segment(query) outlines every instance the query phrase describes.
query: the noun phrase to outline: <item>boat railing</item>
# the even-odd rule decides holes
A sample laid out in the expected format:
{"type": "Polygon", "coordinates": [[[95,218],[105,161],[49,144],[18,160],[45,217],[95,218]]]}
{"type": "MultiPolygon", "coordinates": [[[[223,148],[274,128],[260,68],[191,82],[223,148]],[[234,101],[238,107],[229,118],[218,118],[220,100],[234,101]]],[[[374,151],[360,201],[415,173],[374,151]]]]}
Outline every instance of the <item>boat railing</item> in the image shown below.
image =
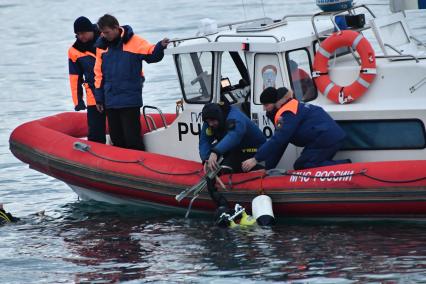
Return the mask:
{"type": "Polygon", "coordinates": [[[166,120],[163,113],[162,112],[159,108],[152,106],[147,105],[143,106],[143,116],[145,120],[146,125],[149,131],[155,130],[159,128],[157,126],[155,122],[155,121],[151,115],[147,114],[146,113],[146,109],[153,109],[157,111],[160,115],[164,128],[167,128],[167,125],[166,120]],[[148,119],[151,122],[149,123],[148,124],[148,119]],[[151,126],[152,123],[152,128],[151,126]]]}
{"type": "Polygon", "coordinates": [[[412,58],[417,62],[419,62],[419,59],[415,56],[411,54],[405,54],[403,53],[395,47],[390,44],[386,43],[384,43],[384,46],[389,48],[396,52],[397,54],[398,52],[398,55],[412,58]]]}
{"type": "MultiPolygon", "coordinates": [[[[315,22],[315,18],[319,16],[329,16],[334,28],[336,31],[340,32],[341,30],[337,24],[335,19],[337,15],[344,14],[342,13],[354,14],[355,9],[363,8],[367,10],[373,18],[376,18],[375,14],[372,11],[372,10],[365,5],[361,4],[363,5],[360,5],[354,6],[348,9],[341,10],[332,12],[319,12],[315,14],[311,17],[311,21],[314,31],[318,43],[321,43],[321,40],[326,38],[327,37],[322,37],[320,36],[317,28],[315,22]]],[[[348,47],[352,55],[358,64],[358,65],[362,65],[359,59],[356,55],[355,52],[352,47],[348,47]]],[[[364,26],[364,27],[357,29],[353,29],[360,32],[361,31],[366,30],[372,28],[369,26],[364,26]]]]}
{"type": "Polygon", "coordinates": [[[422,46],[425,48],[426,48],[426,43],[423,42],[417,38],[413,36],[410,36],[410,40],[411,39],[416,42],[417,45],[422,46]]]}
{"type": "Polygon", "coordinates": [[[286,15],[281,18],[282,21],[289,20],[287,19],[294,18],[310,18],[315,14],[288,14],[290,15],[286,15]]]}
{"type": "MultiPolygon", "coordinates": [[[[322,41],[315,23],[315,18],[321,16],[329,16],[335,30],[340,31],[341,31],[335,20],[335,17],[346,12],[350,14],[354,14],[355,9],[363,8],[367,10],[373,18],[376,18],[375,14],[374,14],[370,8],[363,4],[361,5],[354,6],[348,9],[336,11],[334,12],[319,12],[315,14],[311,17],[311,21],[314,31],[316,37],[318,41],[318,42],[322,41]]],[[[368,26],[361,29],[359,30],[365,30],[371,28],[368,26]]]]}
{"type": "Polygon", "coordinates": [[[207,35],[202,35],[204,36],[197,36],[182,38],[175,38],[170,40],[171,44],[172,42],[174,47],[178,46],[181,42],[186,41],[200,39],[205,39],[208,41],[206,42],[211,42],[207,35]]]}
{"type": "Polygon", "coordinates": [[[268,17],[264,17],[262,18],[258,18],[246,20],[237,21],[228,23],[223,23],[225,24],[218,25],[218,28],[229,27],[229,30],[232,30],[233,26],[241,24],[249,23],[253,22],[260,21],[264,20],[265,21],[270,19],[268,17]]]}
{"type": "Polygon", "coordinates": [[[229,34],[226,34],[222,35],[218,35],[215,39],[215,40],[213,41],[218,42],[220,38],[258,38],[269,38],[273,39],[278,43],[284,40],[284,36],[280,41],[276,36],[272,35],[257,35],[243,34],[233,35],[229,34]]]}

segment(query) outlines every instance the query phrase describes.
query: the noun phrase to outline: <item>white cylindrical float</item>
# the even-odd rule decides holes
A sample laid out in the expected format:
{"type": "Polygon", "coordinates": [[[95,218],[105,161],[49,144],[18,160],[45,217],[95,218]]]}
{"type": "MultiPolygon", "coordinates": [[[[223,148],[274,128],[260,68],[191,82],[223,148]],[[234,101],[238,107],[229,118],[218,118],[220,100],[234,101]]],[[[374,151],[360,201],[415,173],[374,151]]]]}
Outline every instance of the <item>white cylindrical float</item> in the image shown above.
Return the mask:
{"type": "Polygon", "coordinates": [[[252,200],[252,214],[253,216],[256,220],[258,224],[262,226],[267,226],[275,224],[275,220],[272,207],[272,201],[270,197],[266,195],[260,195],[258,196],[252,200]]]}

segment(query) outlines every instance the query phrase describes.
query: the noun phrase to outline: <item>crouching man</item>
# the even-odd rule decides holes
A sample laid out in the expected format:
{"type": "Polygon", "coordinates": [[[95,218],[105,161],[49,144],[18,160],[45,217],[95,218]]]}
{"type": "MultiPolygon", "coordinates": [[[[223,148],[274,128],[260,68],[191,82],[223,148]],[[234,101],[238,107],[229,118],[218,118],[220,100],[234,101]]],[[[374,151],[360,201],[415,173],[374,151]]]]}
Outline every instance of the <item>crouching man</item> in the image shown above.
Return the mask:
{"type": "Polygon", "coordinates": [[[293,92],[284,87],[277,89],[270,87],[264,90],[260,96],[260,100],[263,105],[268,117],[272,120],[275,126],[275,133],[257,152],[254,157],[243,162],[242,167],[243,171],[249,171],[260,162],[265,161],[266,169],[275,168],[286,149],[289,143],[299,147],[304,147],[300,157],[295,161],[294,166],[295,170],[346,163],[350,162],[350,160],[343,160],[337,161],[333,160],[334,156],[343,145],[346,134],[334,120],[321,107],[300,102],[293,98],[293,92]]]}
{"type": "MultiPolygon", "coordinates": [[[[201,131],[199,143],[199,153],[204,165],[204,171],[209,171],[214,170],[221,166],[227,171],[235,173],[240,173],[244,170],[241,167],[242,162],[252,157],[256,154],[257,150],[266,140],[266,138],[256,125],[244,114],[235,107],[224,104],[209,103],[204,106],[202,113],[203,126],[201,131]],[[219,157],[224,157],[220,166],[218,162],[219,157]]],[[[211,197],[215,202],[222,212],[227,210],[229,206],[224,196],[217,191],[215,187],[215,180],[208,181],[208,189],[211,197]]],[[[260,168],[260,166],[251,168],[256,169],[260,168]]]]}

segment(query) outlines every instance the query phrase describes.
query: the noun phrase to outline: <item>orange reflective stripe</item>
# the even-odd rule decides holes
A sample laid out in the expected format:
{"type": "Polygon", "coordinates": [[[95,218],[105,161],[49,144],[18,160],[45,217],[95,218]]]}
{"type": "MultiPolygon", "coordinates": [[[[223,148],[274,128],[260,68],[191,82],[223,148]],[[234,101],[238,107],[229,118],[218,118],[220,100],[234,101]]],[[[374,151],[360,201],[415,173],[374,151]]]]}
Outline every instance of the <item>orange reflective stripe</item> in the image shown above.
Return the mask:
{"type": "Polygon", "coordinates": [[[274,120],[274,124],[277,125],[279,119],[284,112],[289,111],[296,115],[298,110],[298,106],[299,102],[295,99],[291,99],[291,100],[284,104],[278,111],[275,116],[274,120]]]}
{"type": "Polygon", "coordinates": [[[79,84],[79,75],[69,75],[70,85],[71,87],[72,99],[75,107],[77,105],[78,101],[78,88],[80,87],[79,84]]]}
{"type": "Polygon", "coordinates": [[[81,52],[80,52],[76,49],[74,47],[70,47],[72,48],[69,48],[68,52],[68,56],[71,61],[75,63],[80,56],[81,52]]]}
{"type": "Polygon", "coordinates": [[[140,54],[144,54],[148,55],[153,53],[155,46],[156,45],[150,43],[146,40],[136,35],[134,35],[127,43],[123,45],[123,51],[131,52],[133,53],[140,54]]]}
{"type": "Polygon", "coordinates": [[[81,52],[73,47],[70,47],[68,51],[68,56],[71,61],[75,63],[80,57],[89,56],[91,56],[95,58],[97,57],[92,53],[88,51],[84,52],[81,52]]]}
{"type": "Polygon", "coordinates": [[[87,106],[92,106],[96,105],[96,101],[93,93],[91,89],[87,83],[84,83],[84,85],[86,92],[86,100],[87,106]]]}
{"type": "Polygon", "coordinates": [[[95,77],[95,88],[100,88],[102,83],[103,76],[102,71],[102,54],[106,52],[108,49],[105,50],[97,48],[96,51],[96,60],[94,69],[95,77]]]}

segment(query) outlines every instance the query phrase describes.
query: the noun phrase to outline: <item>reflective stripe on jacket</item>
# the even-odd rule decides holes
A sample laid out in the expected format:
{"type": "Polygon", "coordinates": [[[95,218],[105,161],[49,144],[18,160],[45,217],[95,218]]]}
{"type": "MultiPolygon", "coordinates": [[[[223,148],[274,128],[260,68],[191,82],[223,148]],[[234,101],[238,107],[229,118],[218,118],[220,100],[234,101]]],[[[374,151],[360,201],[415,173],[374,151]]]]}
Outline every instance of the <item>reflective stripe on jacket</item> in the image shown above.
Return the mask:
{"type": "Polygon", "coordinates": [[[104,104],[107,109],[112,108],[138,107],[142,106],[142,86],[144,79],[142,69],[142,60],[151,63],[160,61],[164,55],[164,48],[159,41],[155,46],[144,39],[134,34],[130,26],[123,26],[120,39],[116,42],[109,42],[102,38],[99,38],[97,45],[95,71],[95,95],[97,103],[104,104]]]}
{"type": "Polygon", "coordinates": [[[83,100],[83,95],[82,84],[85,88],[86,94],[86,104],[89,106],[97,105],[94,96],[94,69],[96,56],[92,52],[88,51],[83,52],[78,50],[73,46],[69,48],[68,53],[69,77],[72,96],[74,106],[78,105],[78,99],[83,100]]]}

